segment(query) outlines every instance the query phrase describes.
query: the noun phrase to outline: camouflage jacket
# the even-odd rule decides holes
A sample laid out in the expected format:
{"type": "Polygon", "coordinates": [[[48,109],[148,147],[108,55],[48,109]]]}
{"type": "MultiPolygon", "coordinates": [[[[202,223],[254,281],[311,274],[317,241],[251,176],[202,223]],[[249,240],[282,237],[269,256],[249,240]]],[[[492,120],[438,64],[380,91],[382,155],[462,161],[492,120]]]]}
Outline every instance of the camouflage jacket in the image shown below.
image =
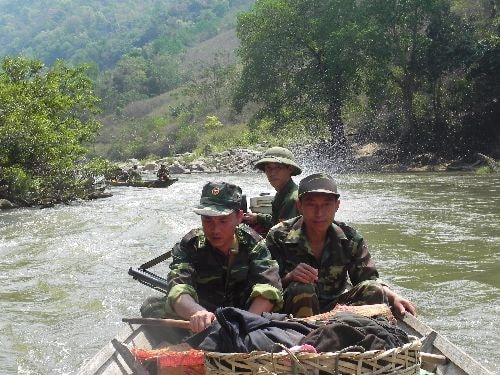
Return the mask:
{"type": "Polygon", "coordinates": [[[319,272],[317,284],[318,296],[321,301],[332,301],[345,291],[349,280],[354,285],[366,280],[378,280],[379,275],[372,260],[366,244],[361,236],[352,228],[342,223],[333,223],[328,232],[321,258],[319,262],[314,256],[306,237],[302,216],[279,223],[271,229],[266,238],[267,245],[274,259],[278,260],[281,278],[291,271],[300,263],[305,263],[317,268],[319,272]]]}
{"type": "Polygon", "coordinates": [[[275,303],[274,310],[280,309],[283,303],[281,282],[278,272],[278,263],[272,259],[264,240],[254,231],[246,225],[239,225],[236,229],[237,249],[231,249],[231,256],[226,256],[212,246],[205,236],[201,228],[194,229],[184,236],[180,242],[175,245],[172,252],[173,258],[168,276],[169,292],[167,296],[167,300],[171,307],[177,298],[182,294],[189,294],[199,303],[210,311],[214,311],[218,307],[226,307],[230,306],[246,309],[253,298],[261,296],[270,300],[275,303]]]}
{"type": "Polygon", "coordinates": [[[298,199],[298,187],[291,178],[283,189],[275,195],[272,204],[272,215],[257,213],[257,223],[261,225],[267,230],[282,221],[293,218],[299,215],[296,203],[298,199]]]}

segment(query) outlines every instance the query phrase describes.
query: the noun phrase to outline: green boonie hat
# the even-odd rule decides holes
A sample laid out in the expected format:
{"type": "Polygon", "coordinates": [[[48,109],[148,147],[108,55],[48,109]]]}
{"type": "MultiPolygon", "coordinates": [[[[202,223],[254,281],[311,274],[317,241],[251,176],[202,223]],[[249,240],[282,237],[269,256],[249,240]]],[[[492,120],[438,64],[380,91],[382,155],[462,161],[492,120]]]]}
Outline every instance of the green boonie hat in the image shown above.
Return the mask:
{"type": "Polygon", "coordinates": [[[228,215],[235,211],[239,210],[241,206],[242,195],[242,191],[240,187],[229,183],[221,182],[208,182],[203,188],[201,196],[200,203],[196,208],[194,212],[200,215],[207,216],[223,216],[228,215]]]}
{"type": "Polygon", "coordinates": [[[255,163],[255,167],[264,172],[265,164],[270,163],[278,163],[288,165],[293,167],[292,176],[300,175],[302,171],[296,162],[294,157],[291,151],[285,148],[281,147],[271,147],[264,153],[263,158],[259,160],[255,163]]]}
{"type": "Polygon", "coordinates": [[[307,193],[320,193],[333,194],[338,198],[340,195],[337,190],[337,185],[331,176],[321,173],[313,174],[306,177],[300,181],[298,191],[298,196],[300,197],[307,193]]]}

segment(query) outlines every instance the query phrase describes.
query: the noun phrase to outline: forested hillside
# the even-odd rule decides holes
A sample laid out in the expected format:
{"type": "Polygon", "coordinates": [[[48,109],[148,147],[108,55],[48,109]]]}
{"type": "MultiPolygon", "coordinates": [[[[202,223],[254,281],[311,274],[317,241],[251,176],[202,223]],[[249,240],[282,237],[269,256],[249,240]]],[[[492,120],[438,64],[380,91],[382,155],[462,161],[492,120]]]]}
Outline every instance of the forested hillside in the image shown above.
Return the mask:
{"type": "MultiPolygon", "coordinates": [[[[197,62],[208,57],[227,66],[234,63],[236,13],[250,4],[248,0],[128,1],[10,1],[0,0],[0,198],[22,205],[45,205],[93,196],[93,178],[105,174],[112,166],[100,157],[116,159],[129,157],[164,156],[173,153],[178,140],[175,132],[171,134],[161,111],[143,110],[142,101],[162,97],[190,82],[200,84],[198,75],[207,68],[197,62]],[[227,46],[228,53],[216,58],[216,52],[193,48],[212,38],[227,46]],[[141,118],[151,113],[152,118],[141,118]]],[[[218,126],[220,122],[213,117],[213,125],[218,126]]]]}
{"type": "Polygon", "coordinates": [[[234,27],[234,11],[248,6],[252,2],[243,0],[236,1],[216,0],[207,1],[193,0],[180,1],[172,0],[144,0],[140,1],[122,0],[101,1],[97,0],[0,0],[0,55],[22,55],[39,58],[49,65],[59,58],[64,59],[71,63],[93,62],[102,70],[113,68],[123,56],[141,49],[149,48],[151,54],[175,54],[189,45],[194,44],[213,36],[225,29],[234,27]]]}
{"type": "Polygon", "coordinates": [[[87,63],[92,66],[92,73],[98,84],[99,94],[103,99],[102,105],[105,111],[117,110],[132,101],[154,96],[173,89],[188,79],[180,69],[180,57],[186,49],[235,26],[235,12],[248,7],[250,0],[198,0],[176,1],[169,0],[119,1],[78,0],[34,1],[0,0],[0,56],[19,55],[40,59],[49,66],[57,59],[63,59],[72,64],[87,63]]]}
{"type": "Polygon", "coordinates": [[[351,142],[385,142],[393,151],[391,155],[400,161],[426,153],[430,159],[464,157],[478,151],[493,154],[498,153],[499,127],[500,22],[495,0],[447,0],[364,1],[330,0],[236,0],[136,1],[58,0],[50,1],[0,0],[0,56],[24,56],[41,60],[49,67],[59,58],[73,65],[87,63],[100,102],[102,126],[92,152],[113,159],[160,157],[190,151],[201,153],[228,147],[252,145],[263,140],[281,144],[298,139],[315,140],[322,139],[333,146],[333,152],[347,156],[351,142]]]}

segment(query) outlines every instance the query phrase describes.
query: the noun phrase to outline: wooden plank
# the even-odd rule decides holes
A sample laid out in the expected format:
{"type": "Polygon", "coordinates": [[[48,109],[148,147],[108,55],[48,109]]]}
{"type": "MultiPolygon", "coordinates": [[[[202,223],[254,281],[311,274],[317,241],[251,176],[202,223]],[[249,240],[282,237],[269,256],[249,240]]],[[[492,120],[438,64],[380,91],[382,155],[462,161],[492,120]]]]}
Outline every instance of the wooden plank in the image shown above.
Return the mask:
{"type": "Polygon", "coordinates": [[[492,375],[492,373],[485,368],[478,362],[452,343],[447,339],[441,335],[438,334],[434,342],[434,346],[440,351],[447,357],[449,358],[451,362],[455,364],[469,374],[480,375],[492,375]]]}
{"type": "Polygon", "coordinates": [[[77,375],[110,375],[121,374],[130,375],[134,374],[138,371],[130,367],[130,360],[122,356],[113,343],[115,340],[127,345],[150,349],[152,348],[151,344],[145,335],[141,325],[136,327],[129,325],[120,330],[114,339],[103,347],[97,354],[81,367],[77,373],[77,375]]]}
{"type": "Polygon", "coordinates": [[[449,362],[449,359],[443,355],[433,354],[428,353],[424,352],[421,352],[421,358],[422,362],[433,365],[443,365],[449,362]]]}

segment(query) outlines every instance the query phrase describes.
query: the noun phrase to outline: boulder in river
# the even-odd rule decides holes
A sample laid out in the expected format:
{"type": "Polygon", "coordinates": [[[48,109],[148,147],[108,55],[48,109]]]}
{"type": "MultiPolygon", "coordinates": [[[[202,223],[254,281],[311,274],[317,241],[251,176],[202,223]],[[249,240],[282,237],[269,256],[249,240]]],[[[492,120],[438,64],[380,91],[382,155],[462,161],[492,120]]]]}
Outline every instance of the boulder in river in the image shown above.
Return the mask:
{"type": "Polygon", "coordinates": [[[19,207],[15,204],[6,199],[0,199],[0,209],[11,209],[19,207]]]}

